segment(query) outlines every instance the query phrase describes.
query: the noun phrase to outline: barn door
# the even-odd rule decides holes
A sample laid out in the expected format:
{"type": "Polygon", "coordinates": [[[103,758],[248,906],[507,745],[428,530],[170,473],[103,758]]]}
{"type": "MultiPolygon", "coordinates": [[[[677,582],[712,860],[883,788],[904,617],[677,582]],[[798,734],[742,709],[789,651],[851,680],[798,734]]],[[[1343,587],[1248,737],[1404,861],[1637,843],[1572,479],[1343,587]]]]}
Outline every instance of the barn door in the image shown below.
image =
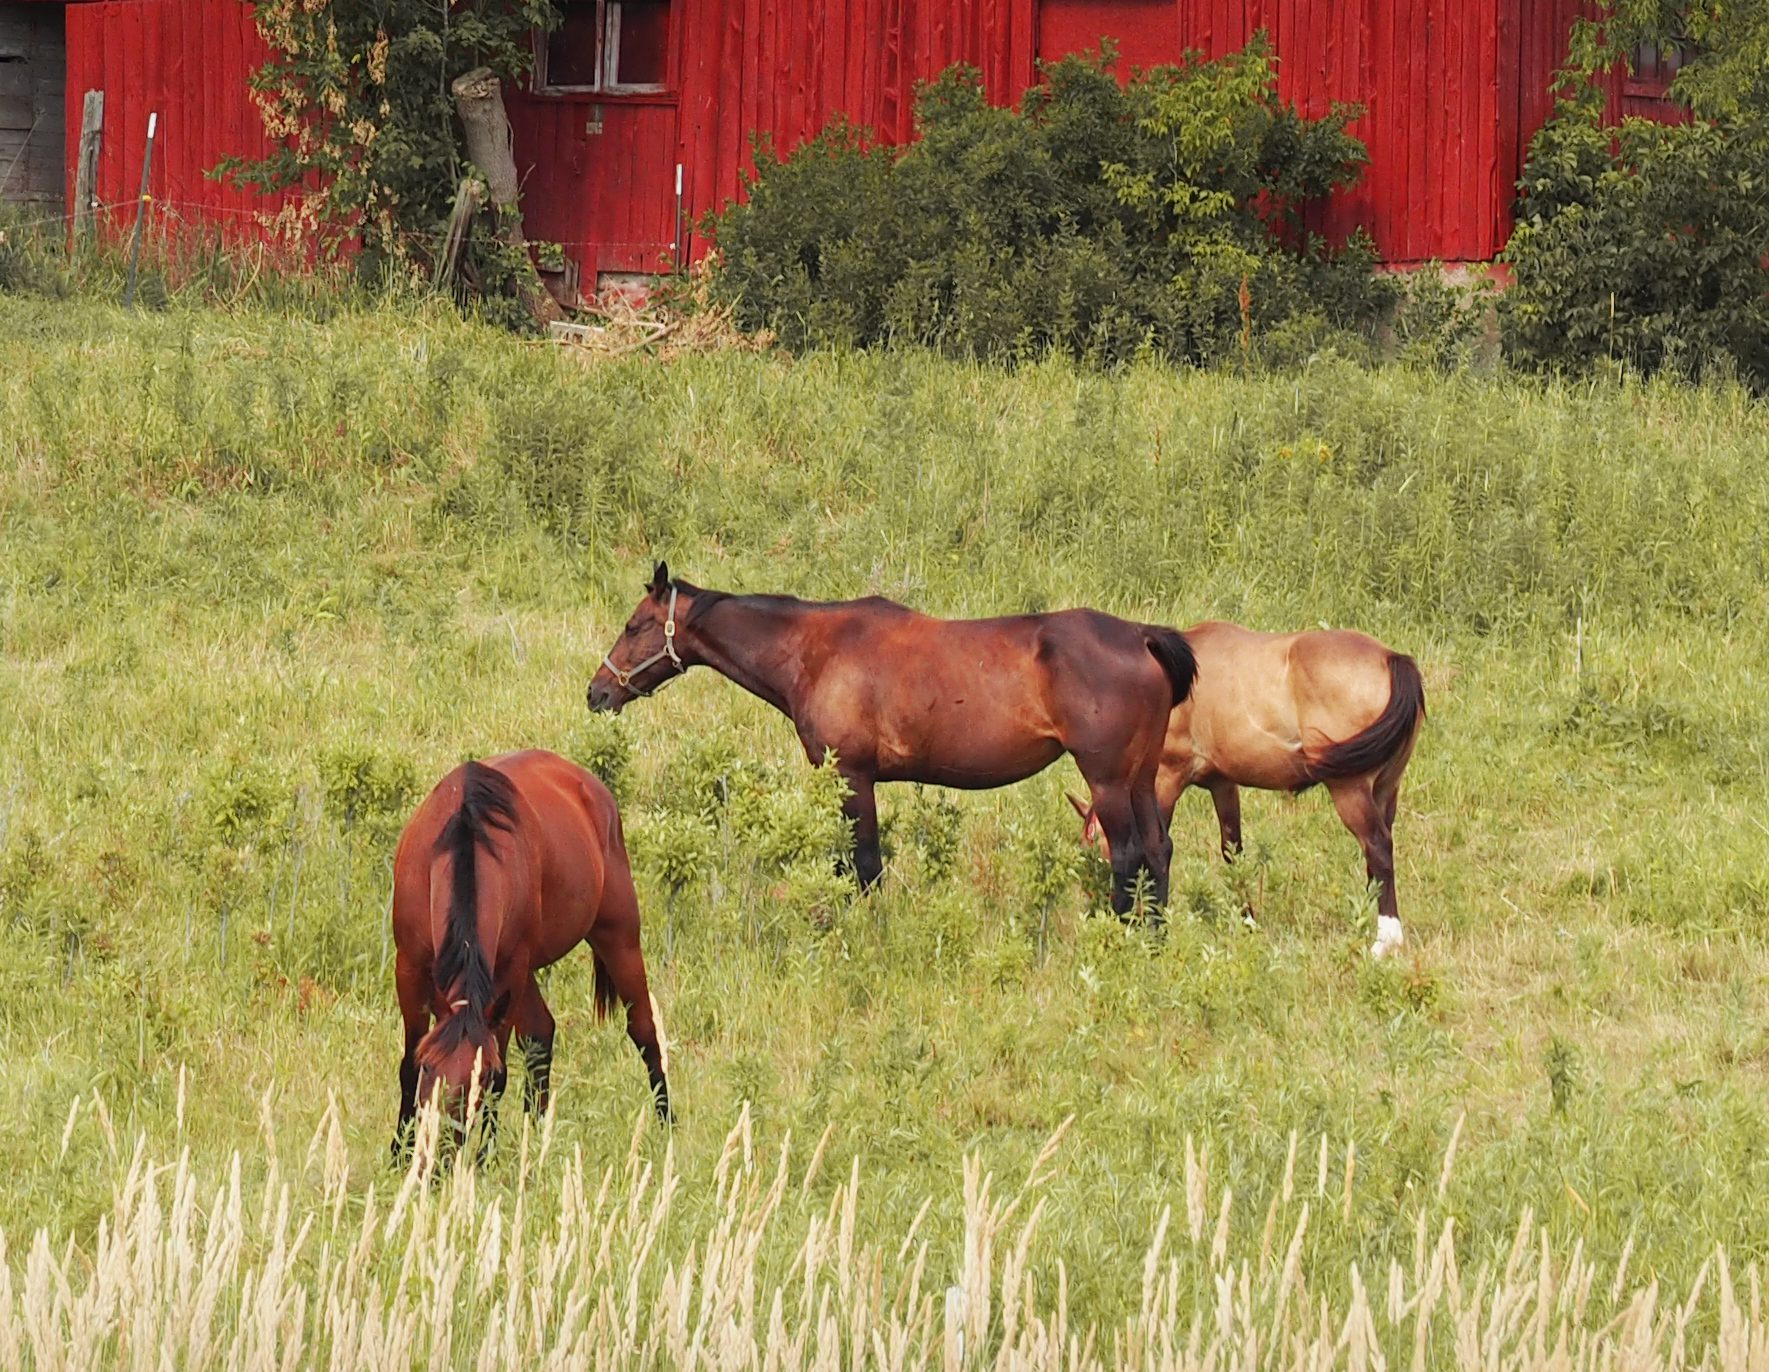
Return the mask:
{"type": "Polygon", "coordinates": [[[66,50],[63,6],[56,4],[0,2],[0,202],[37,204],[59,214],[65,205],[65,113],[66,50]]]}

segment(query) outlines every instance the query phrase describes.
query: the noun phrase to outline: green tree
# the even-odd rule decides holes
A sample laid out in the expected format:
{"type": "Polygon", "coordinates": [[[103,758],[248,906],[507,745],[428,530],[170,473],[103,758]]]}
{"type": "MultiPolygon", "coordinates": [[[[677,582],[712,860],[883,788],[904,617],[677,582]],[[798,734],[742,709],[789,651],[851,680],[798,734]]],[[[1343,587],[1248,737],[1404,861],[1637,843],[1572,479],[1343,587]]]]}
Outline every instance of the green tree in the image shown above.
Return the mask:
{"type": "Polygon", "coordinates": [[[426,265],[448,214],[465,159],[449,85],[455,78],[480,65],[515,79],[532,64],[531,32],[552,27],[556,16],[549,0],[260,0],[254,15],[274,57],[252,77],[255,97],[276,150],[262,160],[227,159],[216,171],[256,190],[306,189],[285,214],[285,230],[316,238],[329,252],[360,238],[360,267],[372,274],[392,265],[426,265]]]}

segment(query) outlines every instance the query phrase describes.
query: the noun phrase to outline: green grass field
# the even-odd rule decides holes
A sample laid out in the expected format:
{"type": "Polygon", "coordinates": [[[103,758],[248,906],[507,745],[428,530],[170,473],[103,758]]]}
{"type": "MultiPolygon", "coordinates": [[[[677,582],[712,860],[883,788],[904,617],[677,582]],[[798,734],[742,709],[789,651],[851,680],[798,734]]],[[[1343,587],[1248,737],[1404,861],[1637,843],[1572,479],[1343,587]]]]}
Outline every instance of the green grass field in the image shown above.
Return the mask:
{"type": "Polygon", "coordinates": [[[583,362],[433,313],[345,312],[327,322],[179,309],[148,315],[0,297],[0,1142],[0,1367],[158,1363],[154,1331],[203,1315],[221,1332],[179,1364],[254,1365],[306,1329],[298,1359],[449,1365],[530,1360],[580,1337],[606,1362],[747,1364],[752,1345],[854,1361],[1053,1365],[1065,1351],[1140,1365],[1194,1327],[1259,1366],[1365,1358],[1546,1365],[1560,1328],[1599,1365],[1632,1347],[1744,1367],[1768,1340],[1749,1268],[1769,1255],[1769,811],[1769,413],[1739,392],[1608,381],[1559,384],[1362,368],[1327,355],[1282,376],[1034,366],[1011,376],[911,354],[583,362]],[[1405,956],[1374,966],[1361,859],[1323,796],[1246,795],[1247,863],[1224,870],[1207,799],[1189,795],[1176,815],[1173,919],[1161,940],[1099,915],[1104,874],[1081,860],[1065,762],[1016,788],[977,795],[885,787],[888,875],[879,895],[856,900],[829,868],[840,829],[784,718],[705,672],[609,721],[586,715],[583,688],[659,555],[697,583],[831,598],[878,592],[953,616],[1089,605],[1146,620],[1356,625],[1419,657],[1431,708],[1396,824],[1405,956]],[[546,1154],[516,1119],[488,1167],[415,1192],[386,1166],[399,1047],[385,922],[392,837],[414,799],[460,758],[538,744],[584,759],[613,784],[628,818],[681,1123],[649,1126],[643,1071],[618,1027],[594,1022],[587,955],[559,964],[546,986],[560,1026],[546,1154]],[[994,1217],[1071,1115],[1020,1209],[994,1217]]]}

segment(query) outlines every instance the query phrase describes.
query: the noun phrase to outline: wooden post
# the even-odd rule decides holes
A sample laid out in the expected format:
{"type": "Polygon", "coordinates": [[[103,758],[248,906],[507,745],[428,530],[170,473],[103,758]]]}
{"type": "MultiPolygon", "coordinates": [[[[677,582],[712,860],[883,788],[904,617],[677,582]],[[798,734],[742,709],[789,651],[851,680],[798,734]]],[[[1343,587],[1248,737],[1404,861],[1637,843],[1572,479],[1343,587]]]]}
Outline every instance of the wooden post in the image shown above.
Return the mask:
{"type": "Polygon", "coordinates": [[[137,217],[134,228],[124,306],[132,309],[137,281],[139,256],[144,224],[146,207],[149,201],[149,179],[157,122],[157,112],[150,112],[137,209],[137,217]]]}
{"type": "Polygon", "coordinates": [[[94,230],[97,201],[95,193],[97,164],[102,141],[105,96],[103,90],[87,90],[84,97],[73,206],[76,243],[91,239],[94,230]]]}
{"type": "Polygon", "coordinates": [[[472,220],[480,205],[481,183],[469,176],[460,182],[448,223],[441,252],[437,255],[433,272],[433,286],[438,288],[453,278],[472,220]]]}

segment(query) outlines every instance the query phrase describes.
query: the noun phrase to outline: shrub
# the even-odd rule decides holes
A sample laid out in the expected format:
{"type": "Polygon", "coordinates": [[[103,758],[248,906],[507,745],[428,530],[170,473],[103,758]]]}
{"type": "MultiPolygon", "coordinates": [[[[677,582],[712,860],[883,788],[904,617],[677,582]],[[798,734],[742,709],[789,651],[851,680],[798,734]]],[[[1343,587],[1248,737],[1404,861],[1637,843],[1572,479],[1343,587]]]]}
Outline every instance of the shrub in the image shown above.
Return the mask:
{"type": "Polygon", "coordinates": [[[1769,203],[1761,193],[1762,169],[1769,154],[1769,134],[1742,119],[1664,126],[1633,118],[1614,130],[1600,127],[1589,101],[1571,103],[1536,136],[1523,177],[1523,212],[1504,255],[1517,279],[1503,307],[1507,352],[1535,366],[1583,368],[1608,358],[1649,373],[1664,369],[1692,374],[1732,371],[1759,392],[1769,387],[1769,203]]]}
{"type": "Polygon", "coordinates": [[[28,218],[17,209],[0,205],[0,293],[34,294],[59,298],[68,294],[69,285],[61,256],[52,245],[50,233],[61,228],[59,222],[46,226],[41,220],[28,218]]]}
{"type": "Polygon", "coordinates": [[[788,347],[871,345],[893,340],[934,345],[954,354],[1010,361],[1054,351],[1109,364],[1144,351],[1198,361],[1250,348],[1254,337],[1303,310],[1322,310],[1336,326],[1367,323],[1377,315],[1389,289],[1371,280],[1372,251],[1361,235],[1337,253],[1303,229],[1306,205],[1357,179],[1365,150],[1345,129],[1355,111],[1344,107],[1312,122],[1279,103],[1270,49],[1261,36],[1240,54],[1152,69],[1121,88],[1109,69],[1112,58],[1067,58],[1045,69],[1043,83],[1026,93],[1019,112],[989,105],[976,71],[956,66],[919,91],[916,143],[902,151],[876,146],[866,132],[838,120],[787,159],[760,145],[747,200],[726,210],[714,229],[724,259],[717,287],[746,328],[772,328],[788,347]]]}

